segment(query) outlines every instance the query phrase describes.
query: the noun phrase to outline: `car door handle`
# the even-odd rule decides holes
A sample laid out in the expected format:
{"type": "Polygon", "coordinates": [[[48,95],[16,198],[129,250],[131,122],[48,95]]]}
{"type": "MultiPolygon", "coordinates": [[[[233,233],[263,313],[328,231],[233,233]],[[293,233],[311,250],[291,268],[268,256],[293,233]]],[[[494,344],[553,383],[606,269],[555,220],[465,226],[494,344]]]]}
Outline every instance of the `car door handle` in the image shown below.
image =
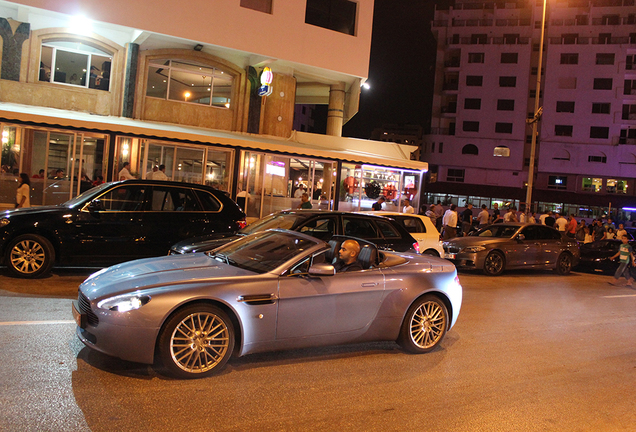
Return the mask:
{"type": "Polygon", "coordinates": [[[375,282],[374,283],[370,282],[366,283],[362,283],[361,286],[364,287],[373,287],[379,285],[379,283],[375,282]]]}
{"type": "Polygon", "coordinates": [[[279,298],[274,294],[257,294],[253,295],[244,295],[238,296],[237,301],[239,302],[243,302],[249,305],[273,304],[279,298]]]}

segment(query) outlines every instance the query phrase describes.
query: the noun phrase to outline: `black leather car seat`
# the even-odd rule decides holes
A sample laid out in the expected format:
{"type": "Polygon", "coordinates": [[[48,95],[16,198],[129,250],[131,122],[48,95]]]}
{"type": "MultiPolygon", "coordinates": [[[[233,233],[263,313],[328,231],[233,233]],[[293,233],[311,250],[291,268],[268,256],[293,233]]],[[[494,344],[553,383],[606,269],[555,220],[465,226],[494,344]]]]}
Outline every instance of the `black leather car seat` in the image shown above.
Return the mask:
{"type": "Polygon", "coordinates": [[[368,269],[373,268],[377,265],[377,249],[370,245],[366,244],[362,246],[358,259],[364,270],[368,269]]]}

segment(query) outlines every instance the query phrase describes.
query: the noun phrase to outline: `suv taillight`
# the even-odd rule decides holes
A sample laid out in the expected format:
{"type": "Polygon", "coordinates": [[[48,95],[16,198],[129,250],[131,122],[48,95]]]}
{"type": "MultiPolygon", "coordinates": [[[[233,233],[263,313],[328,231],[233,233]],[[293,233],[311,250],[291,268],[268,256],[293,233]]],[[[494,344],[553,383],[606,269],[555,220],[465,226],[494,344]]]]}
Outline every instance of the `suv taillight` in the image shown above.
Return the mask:
{"type": "Polygon", "coordinates": [[[420,249],[419,244],[420,243],[417,242],[413,243],[413,247],[418,254],[420,254],[420,249]]]}
{"type": "Polygon", "coordinates": [[[245,228],[247,225],[247,224],[246,220],[240,220],[238,221],[237,222],[238,226],[239,224],[239,229],[245,228]]]}

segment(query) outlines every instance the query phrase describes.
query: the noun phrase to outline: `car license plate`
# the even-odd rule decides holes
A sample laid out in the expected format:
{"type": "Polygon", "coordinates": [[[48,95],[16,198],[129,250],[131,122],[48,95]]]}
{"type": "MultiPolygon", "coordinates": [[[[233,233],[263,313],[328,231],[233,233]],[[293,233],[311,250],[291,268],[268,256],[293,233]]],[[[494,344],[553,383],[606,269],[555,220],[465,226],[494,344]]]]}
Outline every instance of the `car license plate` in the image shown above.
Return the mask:
{"type": "Polygon", "coordinates": [[[456,258],[456,254],[452,253],[446,253],[445,255],[444,253],[444,258],[447,259],[454,259],[456,258]]]}
{"type": "Polygon", "coordinates": [[[79,312],[77,305],[77,301],[73,301],[72,304],[72,314],[75,321],[77,325],[81,328],[85,328],[86,326],[86,315],[79,312]]]}

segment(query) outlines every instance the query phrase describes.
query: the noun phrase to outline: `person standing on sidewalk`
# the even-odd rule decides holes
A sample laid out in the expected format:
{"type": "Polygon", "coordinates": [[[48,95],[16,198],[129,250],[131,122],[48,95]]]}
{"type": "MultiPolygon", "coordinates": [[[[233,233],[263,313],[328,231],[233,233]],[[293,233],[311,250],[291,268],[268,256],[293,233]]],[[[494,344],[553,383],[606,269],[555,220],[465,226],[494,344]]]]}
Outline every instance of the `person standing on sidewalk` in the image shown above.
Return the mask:
{"type": "Polygon", "coordinates": [[[631,276],[630,269],[630,265],[635,265],[632,247],[629,244],[627,235],[623,235],[621,240],[622,240],[619,250],[615,255],[611,257],[612,260],[619,256],[620,265],[614,275],[615,281],[609,283],[613,285],[618,285],[618,282],[623,275],[627,280],[627,286],[632,287],[633,280],[631,276]]]}
{"type": "Polygon", "coordinates": [[[443,239],[446,240],[451,239],[457,236],[457,227],[458,217],[455,204],[451,204],[450,208],[446,211],[443,217],[443,239]]]}

